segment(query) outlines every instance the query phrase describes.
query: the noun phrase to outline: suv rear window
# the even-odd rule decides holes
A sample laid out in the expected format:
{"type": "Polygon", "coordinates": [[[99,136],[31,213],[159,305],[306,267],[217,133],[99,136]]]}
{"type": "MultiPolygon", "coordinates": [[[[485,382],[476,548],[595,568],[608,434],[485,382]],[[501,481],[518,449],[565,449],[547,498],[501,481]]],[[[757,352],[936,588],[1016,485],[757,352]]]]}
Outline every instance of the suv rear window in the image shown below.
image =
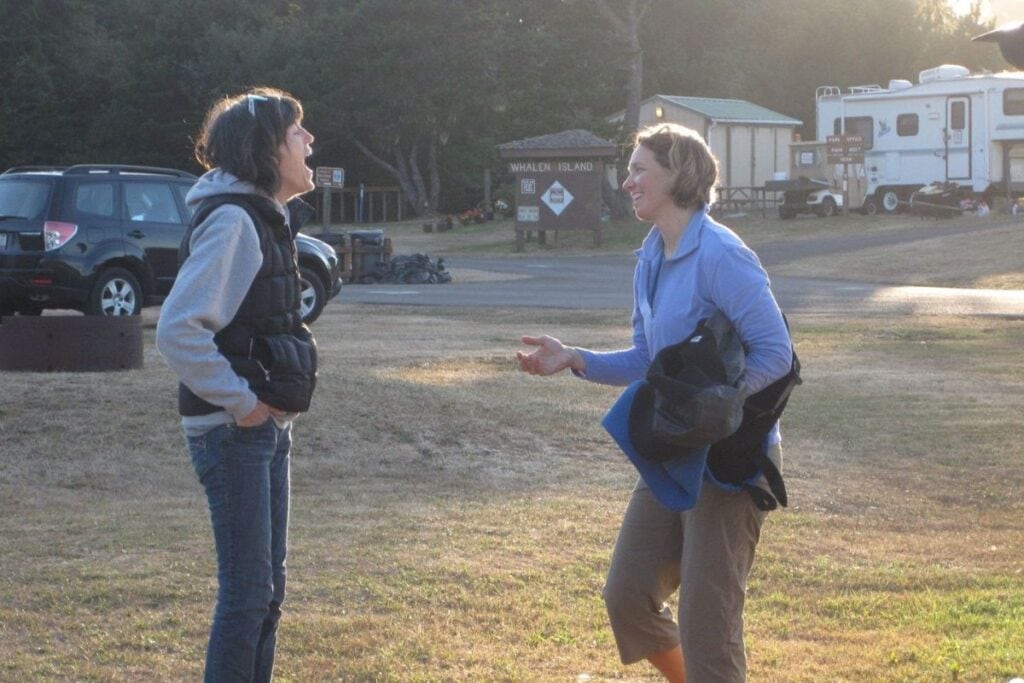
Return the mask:
{"type": "Polygon", "coordinates": [[[112,182],[86,182],[77,184],[73,190],[72,204],[76,212],[109,218],[113,218],[115,214],[114,205],[115,188],[112,182]]]}
{"type": "Polygon", "coordinates": [[[39,220],[43,218],[48,204],[48,200],[52,186],[52,182],[44,180],[9,179],[0,181],[0,216],[14,216],[29,219],[39,220]]]}
{"type": "Polygon", "coordinates": [[[152,222],[181,224],[182,220],[170,186],[166,183],[128,182],[124,185],[123,189],[128,218],[131,222],[140,222],[145,221],[152,222]]]}

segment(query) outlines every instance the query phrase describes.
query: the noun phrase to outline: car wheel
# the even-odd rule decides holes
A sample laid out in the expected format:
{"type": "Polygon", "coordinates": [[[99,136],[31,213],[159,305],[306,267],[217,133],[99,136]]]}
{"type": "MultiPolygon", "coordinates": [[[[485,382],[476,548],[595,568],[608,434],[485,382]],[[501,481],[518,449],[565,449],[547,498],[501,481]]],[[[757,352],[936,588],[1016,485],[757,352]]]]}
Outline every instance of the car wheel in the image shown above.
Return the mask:
{"type": "Polygon", "coordinates": [[[898,212],[900,207],[900,197],[898,192],[894,189],[886,188],[881,194],[879,202],[886,214],[894,214],[898,212]]]}
{"type": "Polygon", "coordinates": [[[836,203],[831,197],[824,197],[816,211],[819,217],[826,218],[833,217],[836,213],[836,203]]]}
{"type": "Polygon", "coordinates": [[[874,197],[867,197],[864,201],[862,208],[863,213],[870,216],[876,216],[879,212],[879,208],[878,203],[874,197]]]}
{"type": "Polygon", "coordinates": [[[113,316],[140,315],[142,307],[142,290],[135,276],[127,270],[115,267],[102,271],[97,278],[86,307],[86,313],[93,315],[108,315],[113,316]]]}
{"type": "Polygon", "coordinates": [[[323,282],[313,269],[306,267],[300,267],[299,271],[300,283],[300,312],[303,323],[312,324],[320,315],[326,303],[326,292],[323,282]]]}

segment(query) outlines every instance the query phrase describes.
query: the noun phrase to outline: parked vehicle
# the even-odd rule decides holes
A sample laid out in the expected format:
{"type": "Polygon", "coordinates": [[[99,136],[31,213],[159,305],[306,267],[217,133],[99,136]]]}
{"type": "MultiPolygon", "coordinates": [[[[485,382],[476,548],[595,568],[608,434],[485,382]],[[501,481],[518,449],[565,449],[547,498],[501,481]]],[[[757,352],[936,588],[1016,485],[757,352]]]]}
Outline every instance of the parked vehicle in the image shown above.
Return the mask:
{"type": "Polygon", "coordinates": [[[954,183],[974,196],[1024,194],[1024,72],[971,74],[964,66],[944,65],[920,72],[917,85],[905,80],[891,80],[886,88],[876,85],[854,86],[844,93],[836,86],[819,86],[816,95],[818,141],[843,133],[863,136],[864,162],[851,170],[865,180],[863,202],[851,200],[851,205],[861,205],[864,213],[894,213],[907,207],[912,193],[935,182],[954,183]]]}
{"type": "MultiPolygon", "coordinates": [[[[13,167],[0,175],[0,315],[39,315],[43,309],[66,308],[99,315],[138,315],[144,306],[160,304],[171,289],[178,270],[178,248],[191,218],[184,197],[197,178],[188,172],[152,167],[90,164],[67,167],[13,167]]],[[[300,234],[296,240],[302,287],[303,320],[310,323],[318,317],[327,301],[340,291],[338,258],[331,247],[316,239],[300,234]]]]}
{"type": "Polygon", "coordinates": [[[947,183],[939,182],[924,186],[912,194],[910,200],[910,210],[913,214],[927,217],[944,218],[953,217],[962,213],[961,204],[964,200],[963,190],[954,183],[947,183]]]}
{"type": "Polygon", "coordinates": [[[820,180],[802,177],[792,180],[779,180],[767,181],[765,187],[769,191],[782,191],[784,200],[777,206],[780,219],[791,219],[802,213],[812,213],[824,218],[833,217],[843,206],[843,199],[842,194],[834,190],[828,182],[820,180]]]}
{"type": "Polygon", "coordinates": [[[317,238],[300,233],[296,237],[301,287],[300,296],[301,314],[304,322],[310,324],[318,318],[327,302],[335,297],[341,291],[340,265],[339,258],[333,247],[317,238]]]}

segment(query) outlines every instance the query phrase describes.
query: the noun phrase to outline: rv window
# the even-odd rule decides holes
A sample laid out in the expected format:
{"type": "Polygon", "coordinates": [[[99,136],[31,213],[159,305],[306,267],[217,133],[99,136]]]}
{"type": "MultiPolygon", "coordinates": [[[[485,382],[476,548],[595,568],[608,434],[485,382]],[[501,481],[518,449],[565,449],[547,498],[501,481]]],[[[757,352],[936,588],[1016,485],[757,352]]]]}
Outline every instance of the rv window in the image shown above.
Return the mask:
{"type": "Polygon", "coordinates": [[[965,127],[966,115],[965,117],[966,109],[964,101],[955,101],[951,103],[950,110],[950,128],[953,130],[963,130],[965,127]]]}
{"type": "MultiPolygon", "coordinates": [[[[848,135],[859,135],[863,137],[864,144],[863,146],[864,150],[871,150],[873,147],[873,134],[874,122],[872,117],[869,116],[845,117],[845,133],[848,135]]],[[[841,132],[841,119],[837,117],[834,121],[834,134],[838,136],[841,132]]]]}
{"type": "Polygon", "coordinates": [[[1003,111],[1004,115],[1024,115],[1024,88],[1013,88],[1004,91],[1003,102],[1003,111]]]}
{"type": "Polygon", "coordinates": [[[918,134],[919,126],[919,119],[917,114],[900,114],[897,118],[897,136],[914,136],[918,134]]]}

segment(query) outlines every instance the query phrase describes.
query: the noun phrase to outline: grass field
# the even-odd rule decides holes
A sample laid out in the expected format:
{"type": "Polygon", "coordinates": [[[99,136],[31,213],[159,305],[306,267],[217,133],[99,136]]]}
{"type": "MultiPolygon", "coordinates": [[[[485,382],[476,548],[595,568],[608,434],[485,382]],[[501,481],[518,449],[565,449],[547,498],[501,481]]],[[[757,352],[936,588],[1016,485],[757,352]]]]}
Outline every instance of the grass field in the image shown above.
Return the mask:
{"type": "MultiPolygon", "coordinates": [[[[634,472],[597,423],[619,390],[565,378],[537,379],[517,372],[511,359],[520,333],[547,332],[581,345],[611,349],[628,339],[628,311],[594,312],[373,307],[333,302],[315,326],[321,350],[321,377],[313,409],[296,424],[288,595],[279,646],[277,681],[654,681],[652,669],[619,665],[600,597],[601,584],[634,472]]],[[[784,429],[790,509],[769,515],[751,580],[747,612],[750,680],[782,683],[829,681],[1002,681],[1024,673],[1024,472],[1020,465],[1024,449],[1024,319],[942,317],[843,319],[807,315],[790,317],[806,380],[787,409],[784,429]]],[[[146,310],[145,369],[115,374],[0,373],[0,534],[5,549],[0,558],[0,681],[197,681],[215,588],[213,552],[203,494],[191,471],[175,413],[173,378],[152,346],[156,310],[146,310]]],[[[766,221],[765,230],[789,231],[800,222],[766,221]]],[[[990,258],[974,251],[965,260],[990,258]]]]}

